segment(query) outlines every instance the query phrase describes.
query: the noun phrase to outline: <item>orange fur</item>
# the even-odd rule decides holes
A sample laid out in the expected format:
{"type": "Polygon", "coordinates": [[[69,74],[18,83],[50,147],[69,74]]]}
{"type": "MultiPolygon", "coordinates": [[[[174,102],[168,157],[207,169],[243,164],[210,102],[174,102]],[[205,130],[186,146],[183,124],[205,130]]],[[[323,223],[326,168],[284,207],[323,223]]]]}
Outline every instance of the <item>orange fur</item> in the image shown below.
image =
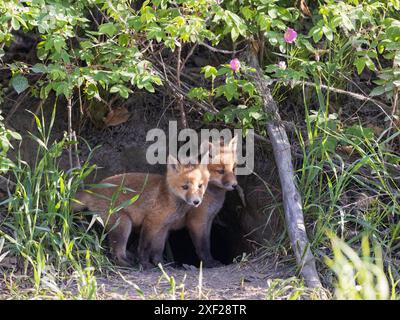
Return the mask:
{"type": "Polygon", "coordinates": [[[219,262],[212,257],[210,249],[210,235],[212,223],[216,215],[222,207],[225,199],[226,191],[234,190],[237,185],[237,181],[235,173],[236,158],[237,140],[236,136],[226,145],[222,145],[217,148],[211,145],[210,148],[211,161],[208,165],[208,169],[210,173],[209,183],[201,205],[195,208],[190,209],[186,216],[174,223],[173,228],[175,230],[186,227],[190,234],[197,254],[205,267],[211,267],[219,265],[219,262]]]}
{"type": "Polygon", "coordinates": [[[169,155],[169,163],[166,175],[138,173],[129,173],[117,175],[104,179],[101,184],[107,183],[115,185],[111,187],[95,189],[79,193],[76,199],[81,203],[73,205],[74,210],[80,210],[85,207],[94,212],[98,212],[105,223],[109,234],[110,246],[112,254],[118,264],[125,266],[132,265],[127,256],[126,247],[128,239],[133,227],[141,227],[138,251],[140,263],[145,267],[149,267],[151,262],[155,264],[161,262],[166,239],[171,226],[178,220],[183,218],[191,208],[200,205],[208,183],[209,173],[206,165],[182,164],[169,155]],[[139,197],[136,202],[111,214],[109,209],[111,205],[115,208],[139,193],[139,197]],[[125,188],[132,189],[119,193],[113,204],[110,200],[122,184],[125,188]]]}

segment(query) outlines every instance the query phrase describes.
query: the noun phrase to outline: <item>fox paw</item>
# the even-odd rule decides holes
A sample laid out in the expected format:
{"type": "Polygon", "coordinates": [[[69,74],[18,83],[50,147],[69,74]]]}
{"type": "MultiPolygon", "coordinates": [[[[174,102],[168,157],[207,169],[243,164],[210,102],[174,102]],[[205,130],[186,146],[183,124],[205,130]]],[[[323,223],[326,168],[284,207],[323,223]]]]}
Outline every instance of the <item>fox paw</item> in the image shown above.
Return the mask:
{"type": "Polygon", "coordinates": [[[132,265],[131,261],[130,261],[125,257],[117,257],[116,256],[115,261],[118,266],[125,267],[132,267],[132,265]]]}
{"type": "Polygon", "coordinates": [[[141,260],[140,264],[143,270],[148,270],[154,268],[154,265],[151,263],[147,261],[146,262],[142,261],[141,260]]]}

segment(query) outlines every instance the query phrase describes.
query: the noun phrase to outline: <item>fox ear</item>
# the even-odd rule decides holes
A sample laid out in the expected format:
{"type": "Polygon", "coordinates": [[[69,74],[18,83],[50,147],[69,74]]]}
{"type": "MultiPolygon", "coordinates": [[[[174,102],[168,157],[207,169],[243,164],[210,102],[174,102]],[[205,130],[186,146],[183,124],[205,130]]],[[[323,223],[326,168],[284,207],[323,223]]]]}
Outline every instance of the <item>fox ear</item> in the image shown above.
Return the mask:
{"type": "Polygon", "coordinates": [[[171,172],[176,172],[180,171],[181,167],[181,164],[178,159],[171,155],[168,155],[167,166],[167,170],[171,172]]]}
{"type": "Polygon", "coordinates": [[[238,135],[236,134],[230,141],[228,147],[229,145],[229,147],[232,151],[236,152],[238,139],[238,135]]]}

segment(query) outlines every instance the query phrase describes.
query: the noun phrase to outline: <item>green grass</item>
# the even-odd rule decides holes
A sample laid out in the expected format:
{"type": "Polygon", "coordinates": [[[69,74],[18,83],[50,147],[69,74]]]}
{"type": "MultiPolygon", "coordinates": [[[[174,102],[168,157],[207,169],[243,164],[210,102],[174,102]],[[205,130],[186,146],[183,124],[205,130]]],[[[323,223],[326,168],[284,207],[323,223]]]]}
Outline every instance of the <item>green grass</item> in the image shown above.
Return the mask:
{"type": "MultiPolygon", "coordinates": [[[[341,249],[349,253],[352,249],[351,260],[366,253],[362,251],[363,238],[368,237],[383,250],[382,261],[384,268],[383,274],[387,281],[394,273],[399,280],[399,254],[398,245],[400,238],[400,206],[399,202],[400,186],[394,177],[399,170],[393,166],[400,163],[400,155],[390,150],[392,143],[398,136],[400,132],[390,133],[388,129],[378,137],[368,128],[357,122],[351,126],[344,125],[337,116],[328,113],[329,99],[317,87],[317,94],[319,98],[319,109],[313,112],[308,109],[308,101],[304,100],[306,112],[306,133],[298,132],[302,162],[298,170],[298,185],[302,193],[305,217],[312,243],[312,248],[319,261],[319,267],[323,278],[332,279],[332,270],[338,279],[333,286],[330,280],[324,282],[332,289],[336,285],[336,298],[372,298],[372,295],[346,293],[346,289],[340,285],[349,281],[349,275],[341,272],[337,264],[330,263],[329,271],[323,262],[326,255],[334,260],[339,258],[336,246],[340,243],[341,249]],[[332,240],[332,233],[341,240],[332,240]]],[[[392,280],[390,289],[392,298],[398,297],[398,281],[392,280]]],[[[357,278],[360,266],[352,264],[353,280],[357,278]]],[[[377,292],[375,298],[388,298],[390,295],[377,292]]],[[[350,268],[348,263],[345,268],[350,268]]]]}
{"type": "Polygon", "coordinates": [[[26,162],[19,156],[12,170],[13,179],[16,183],[15,189],[12,194],[2,205],[7,205],[8,213],[0,225],[0,236],[4,242],[2,250],[7,252],[7,256],[16,258],[23,275],[29,275],[28,279],[32,283],[36,295],[40,295],[43,291],[50,291],[61,299],[63,295],[59,285],[64,278],[72,277],[76,284],[76,297],[86,299],[96,298],[96,280],[94,272],[109,264],[103,250],[102,240],[92,228],[88,221],[81,216],[73,214],[70,207],[70,202],[83,181],[95,168],[86,162],[81,168],[75,168],[65,171],[60,168],[59,163],[61,155],[68,148],[69,143],[66,137],[58,141],[49,142],[55,115],[55,108],[49,123],[46,128],[44,118],[40,119],[34,114],[38,131],[38,136],[31,135],[31,139],[38,147],[35,163],[31,165],[26,162]]]}

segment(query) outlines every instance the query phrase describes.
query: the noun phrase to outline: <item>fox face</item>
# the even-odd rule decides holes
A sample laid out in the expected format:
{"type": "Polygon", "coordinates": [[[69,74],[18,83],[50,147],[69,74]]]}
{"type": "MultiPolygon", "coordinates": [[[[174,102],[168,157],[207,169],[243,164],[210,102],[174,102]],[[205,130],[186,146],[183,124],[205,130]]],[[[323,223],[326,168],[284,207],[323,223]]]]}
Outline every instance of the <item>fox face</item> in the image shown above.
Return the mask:
{"type": "Polygon", "coordinates": [[[219,187],[228,191],[234,190],[238,184],[235,172],[236,162],[237,140],[237,135],[229,141],[229,143],[224,145],[222,140],[220,146],[215,146],[211,143],[209,144],[210,154],[210,160],[208,165],[208,169],[210,173],[209,182],[219,187]]]}
{"type": "Polygon", "coordinates": [[[167,183],[169,188],[176,196],[184,201],[189,205],[197,207],[201,204],[205,191],[206,191],[210,175],[206,164],[183,164],[177,159],[170,155],[168,156],[167,175],[167,183]]]}

